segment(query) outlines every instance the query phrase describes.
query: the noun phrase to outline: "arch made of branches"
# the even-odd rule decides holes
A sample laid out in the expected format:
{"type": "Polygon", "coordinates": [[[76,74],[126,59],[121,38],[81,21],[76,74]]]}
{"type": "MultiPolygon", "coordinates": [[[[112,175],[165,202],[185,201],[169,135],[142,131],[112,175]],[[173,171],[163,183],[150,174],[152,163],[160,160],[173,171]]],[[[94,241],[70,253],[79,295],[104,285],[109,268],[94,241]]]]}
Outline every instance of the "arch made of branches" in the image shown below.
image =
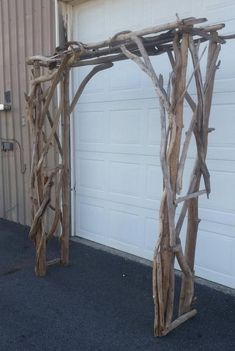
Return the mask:
{"type": "Polygon", "coordinates": [[[151,80],[160,107],[161,135],[160,158],[164,184],[159,217],[159,236],[154,250],[153,265],[153,295],[155,310],[154,335],[163,336],[182,323],[196,314],[196,310],[192,306],[194,299],[194,264],[196,243],[199,220],[198,213],[198,196],[210,195],[210,176],[206,161],[209,133],[214,129],[209,127],[209,122],[215,75],[219,65],[218,58],[222,43],[234,36],[223,36],[218,33],[225,26],[221,24],[201,26],[207,19],[190,17],[170,23],[132,32],[128,31],[121,32],[102,42],[86,44],[75,42],[67,42],[65,48],[58,48],[52,57],[35,56],[28,59],[27,63],[32,66],[31,91],[26,96],[28,117],[32,130],[34,145],[31,174],[32,225],[29,236],[35,243],[36,253],[35,273],[39,276],[45,276],[47,265],[58,262],[66,266],[69,261],[70,214],[70,115],[73,111],[87,84],[95,74],[112,67],[114,62],[129,59],[135,63],[151,80]],[[71,102],[69,98],[69,73],[74,67],[94,66],[81,83],[71,102]],[[196,156],[188,188],[185,194],[181,195],[184,171],[190,143],[193,137],[196,143],[196,156]],[[165,83],[162,75],[156,72],[149,57],[163,54],[168,58],[172,67],[169,80],[165,83]],[[46,244],[58,231],[61,245],[61,256],[52,262],[46,260],[46,244]],[[175,273],[174,268],[176,259],[182,271],[182,280],[177,319],[173,320],[175,302],[175,273]],[[56,168],[49,170],[45,159],[51,147],[57,148],[60,155],[60,162],[56,168]],[[191,119],[188,128],[183,136],[185,103],[191,108],[191,119]],[[55,213],[50,229],[46,229],[45,214],[49,207],[55,213]],[[183,249],[180,236],[184,220],[187,224],[185,249],[183,249]],[[59,92],[59,103],[54,113],[49,113],[53,97],[59,92]],[[201,68],[201,57],[207,53],[206,73],[204,77],[201,68]],[[196,89],[196,98],[189,95],[188,88],[193,79],[196,89]],[[193,71],[187,82],[189,55],[193,66],[193,71]],[[203,41],[209,43],[200,55],[200,45],[203,41]],[[177,207],[181,203],[180,215],[176,214],[177,207]],[[49,123],[50,130],[46,132],[45,123],[49,123]],[[52,188],[56,192],[52,201],[52,188]],[[61,125],[61,134],[57,133],[61,125]]]}

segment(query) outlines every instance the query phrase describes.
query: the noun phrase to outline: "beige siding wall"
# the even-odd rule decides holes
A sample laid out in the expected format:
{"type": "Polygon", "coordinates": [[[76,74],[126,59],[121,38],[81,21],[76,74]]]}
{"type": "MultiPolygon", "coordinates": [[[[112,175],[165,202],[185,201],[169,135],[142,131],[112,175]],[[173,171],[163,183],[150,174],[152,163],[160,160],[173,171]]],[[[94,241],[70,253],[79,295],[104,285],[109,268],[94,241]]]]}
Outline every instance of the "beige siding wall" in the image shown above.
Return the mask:
{"type": "MultiPolygon", "coordinates": [[[[12,110],[8,112],[0,111],[0,138],[14,139],[18,141],[21,146],[23,153],[23,161],[26,165],[26,171],[23,175],[20,168],[22,168],[19,148],[15,142],[13,151],[4,152],[0,149],[0,218],[4,218],[24,224],[30,224],[31,220],[31,206],[29,196],[29,182],[31,153],[32,149],[31,142],[30,131],[25,113],[25,105],[24,92],[28,92],[29,71],[25,63],[26,57],[37,54],[48,54],[52,53],[55,46],[55,19],[54,0],[0,0],[0,103],[4,103],[4,92],[10,89],[12,96],[12,110]]],[[[48,162],[52,165],[57,157],[55,153],[50,153],[48,162]]]]}

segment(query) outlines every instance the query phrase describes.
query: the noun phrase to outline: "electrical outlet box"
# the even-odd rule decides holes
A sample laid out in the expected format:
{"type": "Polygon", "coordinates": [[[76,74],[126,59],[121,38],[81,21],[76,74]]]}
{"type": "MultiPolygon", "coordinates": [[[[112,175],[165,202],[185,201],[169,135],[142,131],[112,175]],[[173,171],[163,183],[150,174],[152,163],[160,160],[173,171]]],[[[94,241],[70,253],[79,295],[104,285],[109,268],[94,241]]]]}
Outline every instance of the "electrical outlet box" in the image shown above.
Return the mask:
{"type": "Polygon", "coordinates": [[[22,127],[26,125],[26,120],[25,116],[22,116],[21,119],[21,125],[22,127]]]}
{"type": "Polygon", "coordinates": [[[5,91],[4,94],[5,103],[1,103],[0,106],[0,111],[7,111],[11,110],[12,99],[11,98],[11,91],[9,90],[7,91],[5,91]]]}
{"type": "Polygon", "coordinates": [[[12,142],[3,141],[1,144],[2,150],[3,151],[5,152],[9,151],[13,151],[14,147],[14,143],[12,142]]]}
{"type": "Polygon", "coordinates": [[[11,105],[5,104],[0,104],[0,111],[7,111],[11,110],[11,105]]]}

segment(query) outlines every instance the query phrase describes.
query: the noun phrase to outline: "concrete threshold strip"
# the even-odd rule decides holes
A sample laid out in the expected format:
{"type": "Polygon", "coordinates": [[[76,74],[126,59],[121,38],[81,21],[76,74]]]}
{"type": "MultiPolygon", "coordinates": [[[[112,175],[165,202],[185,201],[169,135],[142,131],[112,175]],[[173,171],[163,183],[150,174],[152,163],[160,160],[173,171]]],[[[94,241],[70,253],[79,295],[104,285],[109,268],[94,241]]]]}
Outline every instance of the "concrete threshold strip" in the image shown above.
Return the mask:
{"type": "MultiPolygon", "coordinates": [[[[96,249],[121,257],[125,259],[133,261],[147,266],[152,267],[152,261],[138,256],[115,249],[105,245],[94,242],[90,240],[86,239],[76,236],[77,237],[72,237],[70,240],[74,242],[83,244],[96,249]]],[[[235,289],[207,280],[206,279],[195,276],[195,283],[199,284],[224,293],[233,296],[235,296],[235,289]]],[[[176,275],[180,277],[181,276],[181,272],[179,270],[175,269],[175,271],[176,275]]]]}

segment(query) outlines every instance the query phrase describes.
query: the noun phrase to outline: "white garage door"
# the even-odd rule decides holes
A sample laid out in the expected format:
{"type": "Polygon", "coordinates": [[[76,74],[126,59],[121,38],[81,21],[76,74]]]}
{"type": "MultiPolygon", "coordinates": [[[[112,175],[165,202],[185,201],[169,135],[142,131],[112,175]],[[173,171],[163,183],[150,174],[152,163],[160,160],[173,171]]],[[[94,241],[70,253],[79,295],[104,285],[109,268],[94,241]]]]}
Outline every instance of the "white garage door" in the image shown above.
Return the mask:
{"type": "MultiPolygon", "coordinates": [[[[74,121],[74,150],[73,161],[76,191],[74,203],[74,234],[151,260],[156,239],[158,211],[162,190],[162,182],[159,158],[159,117],[158,104],[155,98],[151,84],[143,73],[131,62],[116,63],[112,69],[98,74],[88,86],[75,112],[74,121]]],[[[235,64],[235,43],[231,42],[222,48],[222,65],[217,75],[211,120],[211,126],[217,129],[211,136],[208,159],[212,183],[212,194],[209,201],[201,198],[200,207],[200,216],[202,220],[199,230],[196,264],[196,275],[221,283],[235,288],[235,64]]],[[[73,7],[73,39],[85,42],[96,41],[110,37],[117,32],[127,29],[134,29],[174,20],[176,11],[181,18],[191,16],[206,16],[212,22],[224,21],[226,25],[226,32],[235,32],[235,0],[179,0],[92,0],[73,7]]],[[[167,79],[170,68],[165,57],[153,58],[157,71],[163,73],[167,79]]],[[[85,74],[91,68],[75,69],[73,76],[73,85],[74,91],[85,74]]],[[[192,158],[189,162],[189,169],[192,164],[192,158]]]]}

